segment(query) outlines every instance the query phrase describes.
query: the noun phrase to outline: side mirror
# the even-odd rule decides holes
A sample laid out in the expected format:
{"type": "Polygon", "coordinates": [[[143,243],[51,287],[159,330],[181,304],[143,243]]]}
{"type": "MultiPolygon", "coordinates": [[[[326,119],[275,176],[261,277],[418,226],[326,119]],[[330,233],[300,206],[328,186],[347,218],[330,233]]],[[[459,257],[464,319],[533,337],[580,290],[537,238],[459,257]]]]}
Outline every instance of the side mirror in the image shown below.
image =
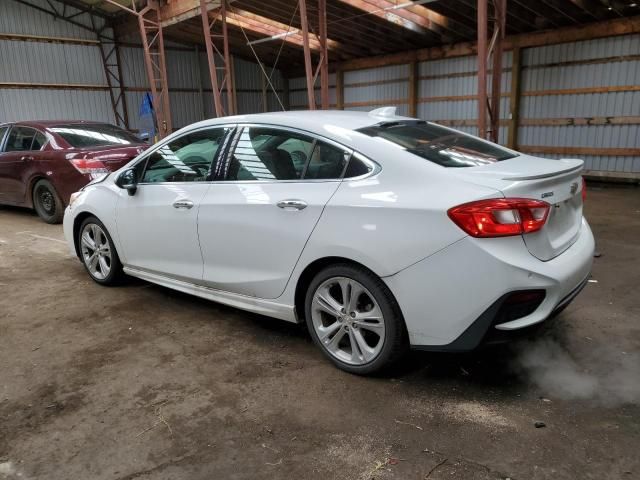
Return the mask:
{"type": "Polygon", "coordinates": [[[121,188],[126,189],[129,195],[132,196],[136,193],[137,189],[137,177],[135,169],[131,168],[126,170],[120,174],[115,184],[121,188]]]}

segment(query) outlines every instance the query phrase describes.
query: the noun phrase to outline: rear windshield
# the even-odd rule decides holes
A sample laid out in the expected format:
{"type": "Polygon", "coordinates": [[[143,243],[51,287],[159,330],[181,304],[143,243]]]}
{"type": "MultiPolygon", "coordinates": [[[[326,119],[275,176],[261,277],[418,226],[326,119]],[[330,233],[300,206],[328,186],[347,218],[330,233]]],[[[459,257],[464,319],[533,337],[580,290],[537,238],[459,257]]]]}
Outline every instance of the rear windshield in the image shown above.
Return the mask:
{"type": "Polygon", "coordinates": [[[398,121],[394,122],[387,122],[357,130],[372,137],[378,137],[394,143],[414,154],[445,167],[469,167],[482,165],[512,158],[517,155],[498,146],[481,140],[472,136],[423,121],[398,121]]]}
{"type": "Polygon", "coordinates": [[[67,125],[60,125],[50,128],[50,130],[61,136],[70,145],[75,148],[104,146],[111,145],[121,145],[138,144],[142,141],[132,134],[118,127],[108,124],[69,124],[67,125]]]}

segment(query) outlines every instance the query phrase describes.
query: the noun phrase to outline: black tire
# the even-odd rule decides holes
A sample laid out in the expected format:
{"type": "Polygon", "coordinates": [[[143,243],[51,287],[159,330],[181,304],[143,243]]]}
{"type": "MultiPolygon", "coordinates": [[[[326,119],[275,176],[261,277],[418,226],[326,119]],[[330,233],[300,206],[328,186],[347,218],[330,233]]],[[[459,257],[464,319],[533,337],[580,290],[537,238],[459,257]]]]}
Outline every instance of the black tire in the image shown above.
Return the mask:
{"type": "Polygon", "coordinates": [[[78,231],[76,240],[80,259],[89,275],[96,283],[106,286],[111,286],[120,284],[125,277],[120,260],[111,236],[102,222],[94,216],[90,216],[83,221],[78,231]],[[82,242],[82,237],[86,230],[90,230],[92,225],[98,226],[102,233],[100,235],[100,242],[105,242],[108,246],[110,256],[108,264],[109,268],[108,273],[102,277],[93,272],[89,266],[88,261],[90,257],[91,249],[84,246],[82,242]],[[104,239],[101,235],[104,234],[104,239]]]}
{"type": "Polygon", "coordinates": [[[305,320],[310,334],[315,344],[319,347],[323,354],[327,358],[337,367],[348,372],[361,375],[366,375],[388,371],[393,366],[406,354],[409,349],[408,336],[405,323],[399,306],[389,289],[380,278],[365,268],[345,263],[329,266],[319,272],[311,282],[305,296],[305,320]],[[314,326],[312,318],[312,302],[317,289],[328,280],[335,277],[344,277],[355,280],[367,289],[374,298],[382,312],[385,329],[385,335],[382,347],[377,356],[367,363],[356,365],[342,361],[327,350],[320,340],[314,326]]]}
{"type": "Polygon", "coordinates": [[[62,201],[51,183],[47,180],[42,179],[36,182],[33,188],[32,200],[34,209],[40,218],[47,223],[52,224],[58,224],[62,222],[64,214],[64,205],[62,201]]]}

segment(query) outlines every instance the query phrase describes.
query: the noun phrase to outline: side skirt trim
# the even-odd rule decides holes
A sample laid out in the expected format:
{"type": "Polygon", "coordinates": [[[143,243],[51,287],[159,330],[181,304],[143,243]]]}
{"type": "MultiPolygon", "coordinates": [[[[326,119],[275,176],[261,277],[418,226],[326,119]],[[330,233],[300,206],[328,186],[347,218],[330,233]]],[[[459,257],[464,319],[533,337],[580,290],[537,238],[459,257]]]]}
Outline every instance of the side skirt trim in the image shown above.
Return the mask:
{"type": "Polygon", "coordinates": [[[295,323],[297,322],[294,311],[293,305],[289,305],[268,300],[223,291],[172,278],[167,276],[128,266],[124,266],[123,269],[126,274],[169,288],[240,309],[259,314],[276,318],[295,323]]]}

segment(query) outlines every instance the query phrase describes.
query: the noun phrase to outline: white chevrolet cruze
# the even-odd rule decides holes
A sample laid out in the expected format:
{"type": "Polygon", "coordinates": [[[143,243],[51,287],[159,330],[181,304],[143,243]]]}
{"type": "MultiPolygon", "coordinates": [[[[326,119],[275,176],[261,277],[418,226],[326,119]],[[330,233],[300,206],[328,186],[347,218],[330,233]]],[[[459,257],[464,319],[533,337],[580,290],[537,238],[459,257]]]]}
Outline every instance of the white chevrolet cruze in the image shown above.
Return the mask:
{"type": "Polygon", "coordinates": [[[553,160],[528,156],[439,125],[395,115],[391,107],[369,112],[326,111],[273,113],[227,117],[197,123],[172,134],[121,169],[73,194],[64,218],[64,230],[73,254],[80,258],[93,281],[109,286],[126,274],[235,307],[293,322],[306,322],[311,336],[328,359],[347,372],[366,374],[390,365],[410,347],[438,351],[464,351],[526,331],[559,313],[582,289],[590,272],[595,241],[582,213],[585,188],[581,176],[582,160],[553,160]]]}

